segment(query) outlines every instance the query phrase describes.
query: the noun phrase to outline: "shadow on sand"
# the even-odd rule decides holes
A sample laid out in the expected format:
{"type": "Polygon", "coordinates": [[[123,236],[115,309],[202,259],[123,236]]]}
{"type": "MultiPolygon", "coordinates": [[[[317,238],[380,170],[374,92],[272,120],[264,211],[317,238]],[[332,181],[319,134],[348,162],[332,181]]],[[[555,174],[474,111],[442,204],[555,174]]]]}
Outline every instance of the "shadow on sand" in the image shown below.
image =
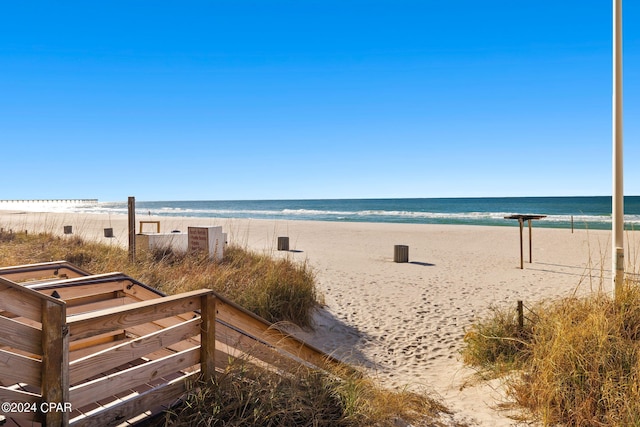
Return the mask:
{"type": "Polygon", "coordinates": [[[379,370],[380,366],[366,356],[361,350],[367,345],[367,343],[375,339],[370,335],[365,333],[337,318],[325,308],[321,307],[316,309],[313,315],[313,319],[314,323],[313,330],[303,330],[293,324],[287,328],[288,332],[303,340],[307,343],[332,356],[357,368],[364,368],[374,370],[379,370]]]}
{"type": "Polygon", "coordinates": [[[417,265],[422,266],[435,266],[435,264],[425,262],[413,261],[409,261],[409,264],[417,265]]]}

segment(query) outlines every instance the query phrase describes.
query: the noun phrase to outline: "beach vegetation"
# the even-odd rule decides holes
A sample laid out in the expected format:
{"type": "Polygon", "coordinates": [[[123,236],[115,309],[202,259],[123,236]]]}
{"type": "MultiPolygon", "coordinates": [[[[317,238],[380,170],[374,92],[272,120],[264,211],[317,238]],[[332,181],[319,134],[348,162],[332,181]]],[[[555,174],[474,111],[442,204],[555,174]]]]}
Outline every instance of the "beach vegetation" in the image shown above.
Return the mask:
{"type": "Polygon", "coordinates": [[[465,345],[462,354],[465,363],[476,367],[487,378],[497,376],[521,367],[523,363],[528,357],[529,344],[531,333],[532,322],[528,321],[521,326],[515,309],[506,309],[502,307],[493,306],[489,308],[490,314],[480,321],[470,326],[466,332],[464,338],[465,345]]]}
{"type": "Polygon", "coordinates": [[[285,376],[245,364],[241,361],[234,361],[225,372],[215,377],[213,387],[203,384],[196,384],[186,398],[184,404],[164,414],[162,418],[156,420],[155,426],[312,426],[350,427],[411,425],[416,422],[427,422],[431,426],[444,426],[439,420],[439,414],[447,412],[446,408],[437,401],[424,395],[406,391],[392,392],[379,386],[373,381],[361,375],[336,375],[303,368],[294,376],[285,376]]]}
{"type": "Polygon", "coordinates": [[[530,310],[536,314],[529,316],[524,333],[513,322],[515,309],[495,311],[472,327],[467,334],[462,354],[465,362],[478,368],[482,372],[492,371],[495,375],[503,375],[509,396],[527,414],[547,425],[588,426],[621,426],[640,425],[640,289],[635,285],[627,284],[615,300],[608,294],[597,292],[585,297],[573,296],[538,304],[530,310]]]}
{"type": "Polygon", "coordinates": [[[76,236],[63,237],[48,233],[36,234],[1,231],[0,241],[6,243],[0,246],[0,255],[3,265],[14,265],[65,260],[95,274],[116,271],[124,273],[167,294],[174,294],[202,288],[210,288],[271,322],[290,322],[304,328],[312,326],[312,312],[318,305],[314,273],[307,263],[284,258],[278,259],[265,254],[260,254],[235,246],[226,247],[224,259],[220,262],[212,262],[206,255],[179,253],[168,249],[157,249],[137,254],[136,263],[130,263],[128,252],[118,245],[108,245],[83,239],[76,236]]]}
{"type": "MultiPolygon", "coordinates": [[[[235,360],[226,370],[215,377],[213,384],[200,382],[193,384],[182,404],[150,422],[155,425],[188,426],[365,426],[430,425],[435,426],[446,425],[439,420],[447,409],[429,393],[417,393],[407,390],[388,390],[356,370],[345,372],[325,372],[301,367],[297,375],[275,373],[235,360]]],[[[52,233],[17,233],[0,229],[0,263],[4,266],[66,260],[94,274],[118,271],[169,294],[204,288],[210,288],[272,322],[290,322],[302,327],[313,328],[312,311],[319,306],[314,273],[307,263],[252,252],[244,248],[233,246],[227,247],[222,262],[211,261],[206,255],[176,253],[169,249],[138,253],[135,264],[130,262],[128,252],[120,246],[89,241],[76,236],[58,236],[52,233]]]]}

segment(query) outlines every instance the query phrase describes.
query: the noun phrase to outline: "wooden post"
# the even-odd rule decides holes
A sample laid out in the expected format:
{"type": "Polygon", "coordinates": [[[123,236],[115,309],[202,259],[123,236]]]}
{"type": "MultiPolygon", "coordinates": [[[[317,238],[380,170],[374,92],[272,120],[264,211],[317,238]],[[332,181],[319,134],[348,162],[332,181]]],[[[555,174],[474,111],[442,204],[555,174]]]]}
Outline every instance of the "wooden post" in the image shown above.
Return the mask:
{"type": "Polygon", "coordinates": [[[289,238],[287,237],[278,237],[277,243],[277,247],[278,251],[288,251],[289,249],[289,238]]]}
{"type": "MultiPolygon", "coordinates": [[[[66,304],[61,301],[52,301],[48,299],[42,301],[42,346],[43,350],[42,365],[42,383],[41,387],[42,405],[57,404],[65,405],[69,403],[69,339],[68,328],[66,324],[66,304]]],[[[52,410],[42,413],[42,423],[46,426],[65,426],[69,424],[69,411],[52,410]]]]}
{"type": "Polygon", "coordinates": [[[394,248],[394,262],[399,263],[407,263],[409,258],[409,247],[406,245],[395,245],[394,248]]]}
{"type": "Polygon", "coordinates": [[[63,227],[64,233],[65,234],[72,234],[72,226],[70,225],[66,225],[63,227]]]}
{"type": "Polygon", "coordinates": [[[200,359],[202,379],[209,382],[215,374],[215,334],[216,312],[216,296],[211,292],[201,296],[201,316],[202,320],[201,329],[201,354],[200,359]]]}
{"type": "Polygon", "coordinates": [[[518,299],[517,304],[518,324],[519,329],[522,330],[524,327],[524,312],[523,301],[518,299]]]}
{"type": "Polygon", "coordinates": [[[532,263],[532,223],[531,219],[528,220],[529,236],[529,252],[530,258],[529,263],[532,263]]]}
{"type": "Polygon", "coordinates": [[[523,269],[523,219],[519,219],[520,239],[520,257],[521,261],[520,264],[520,268],[523,269]]]}
{"type": "Polygon", "coordinates": [[[128,199],[128,220],[129,254],[129,259],[131,263],[135,263],[135,197],[130,196],[128,199]]]}

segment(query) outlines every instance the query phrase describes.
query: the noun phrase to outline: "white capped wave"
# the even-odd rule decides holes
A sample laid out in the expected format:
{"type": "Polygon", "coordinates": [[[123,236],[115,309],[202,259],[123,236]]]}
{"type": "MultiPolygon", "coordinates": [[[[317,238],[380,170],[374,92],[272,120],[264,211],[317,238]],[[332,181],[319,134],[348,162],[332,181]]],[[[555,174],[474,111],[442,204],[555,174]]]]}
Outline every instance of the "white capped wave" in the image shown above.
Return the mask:
{"type": "Polygon", "coordinates": [[[92,199],[64,199],[62,200],[0,200],[0,210],[13,210],[29,212],[72,212],[78,209],[91,207],[97,205],[99,201],[92,199]]]}
{"type": "MultiPolygon", "coordinates": [[[[137,208],[137,214],[142,215],[150,214],[164,216],[266,218],[355,221],[390,222],[438,222],[490,224],[513,223],[503,218],[514,212],[482,212],[478,211],[460,212],[445,212],[373,209],[352,210],[274,207],[252,208],[257,206],[210,206],[185,203],[181,206],[179,202],[170,202],[169,206],[157,202],[145,207],[144,202],[137,208]]],[[[127,202],[99,202],[92,200],[61,200],[59,201],[0,201],[0,209],[11,210],[53,212],[71,212],[113,214],[127,214],[127,202]]],[[[583,224],[603,224],[611,223],[611,215],[599,215],[579,214],[577,215],[548,215],[543,221],[562,227],[568,225],[572,219],[575,225],[579,227],[583,224]]],[[[629,224],[640,224],[640,215],[625,215],[625,222],[629,224]]]]}
{"type": "Polygon", "coordinates": [[[353,215],[357,215],[359,212],[343,211],[320,210],[306,209],[284,209],[279,212],[284,215],[340,215],[344,216],[353,215]]]}

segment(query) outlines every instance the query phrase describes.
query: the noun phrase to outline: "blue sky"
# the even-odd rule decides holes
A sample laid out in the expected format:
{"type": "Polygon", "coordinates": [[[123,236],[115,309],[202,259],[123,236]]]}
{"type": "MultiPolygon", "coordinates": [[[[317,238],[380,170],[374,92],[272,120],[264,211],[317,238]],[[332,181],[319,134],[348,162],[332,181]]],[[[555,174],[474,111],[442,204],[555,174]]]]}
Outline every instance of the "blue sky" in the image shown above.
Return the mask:
{"type": "MultiPolygon", "coordinates": [[[[428,0],[209,1],[12,2],[3,4],[0,19],[0,133],[4,175],[0,199],[79,198],[159,200],[598,195],[611,195],[611,0],[526,1],[428,0]]],[[[628,0],[624,6],[625,194],[640,194],[640,170],[633,161],[640,158],[638,116],[640,112],[640,4],[628,0]]]]}

